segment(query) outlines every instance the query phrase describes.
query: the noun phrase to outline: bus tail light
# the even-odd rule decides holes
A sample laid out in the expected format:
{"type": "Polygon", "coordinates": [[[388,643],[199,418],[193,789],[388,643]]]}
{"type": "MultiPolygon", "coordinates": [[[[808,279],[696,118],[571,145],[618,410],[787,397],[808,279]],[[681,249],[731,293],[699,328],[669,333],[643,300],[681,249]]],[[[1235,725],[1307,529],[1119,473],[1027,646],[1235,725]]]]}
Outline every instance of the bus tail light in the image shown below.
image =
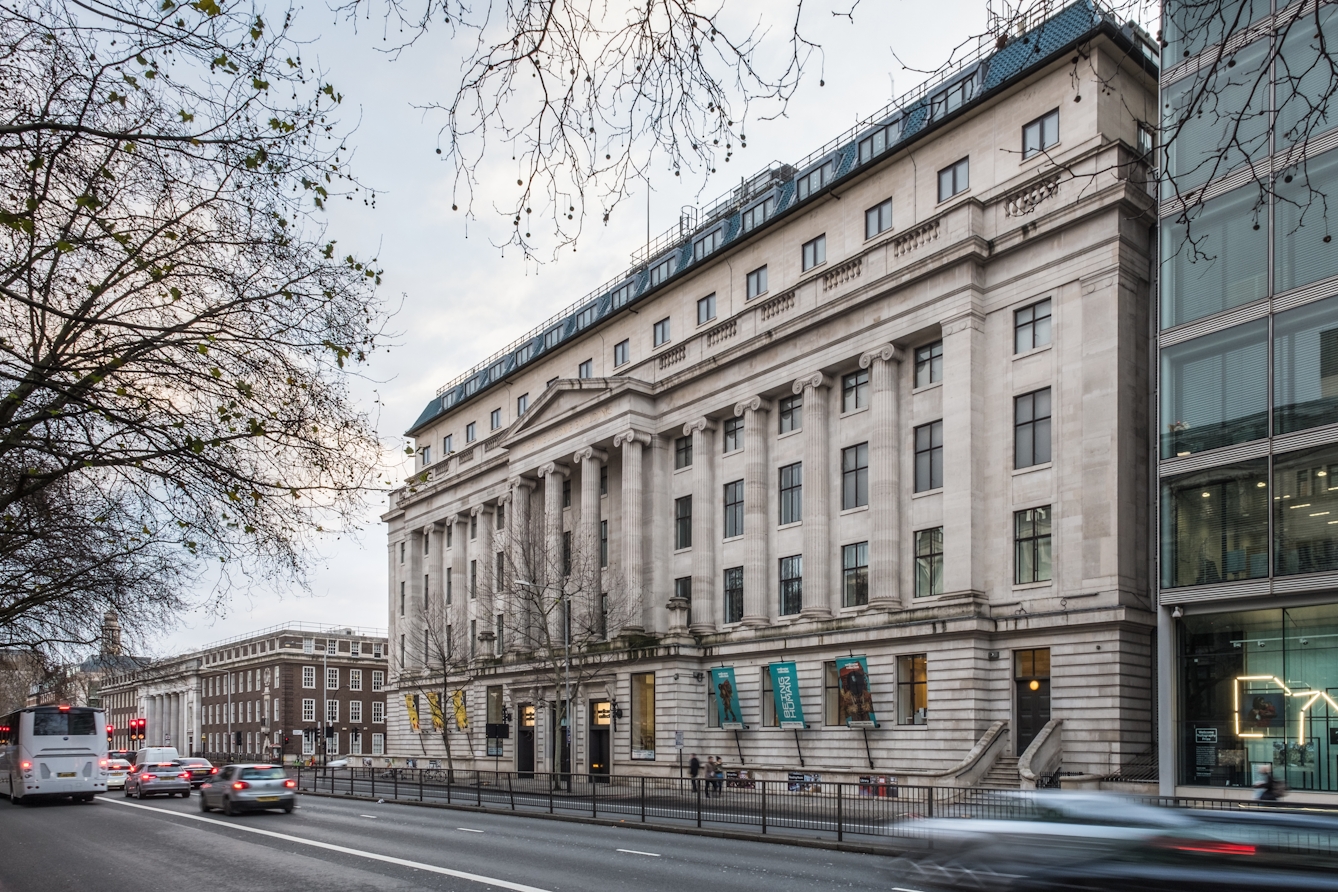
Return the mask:
{"type": "Polygon", "coordinates": [[[20,766],[22,771],[30,771],[32,767],[32,763],[29,761],[22,761],[20,766]]]}
{"type": "Polygon", "coordinates": [[[101,768],[105,769],[108,765],[108,759],[102,759],[99,764],[101,768]]]}
{"type": "Polygon", "coordinates": [[[237,781],[232,784],[232,788],[235,790],[244,790],[250,788],[250,783],[243,781],[237,781]]]}

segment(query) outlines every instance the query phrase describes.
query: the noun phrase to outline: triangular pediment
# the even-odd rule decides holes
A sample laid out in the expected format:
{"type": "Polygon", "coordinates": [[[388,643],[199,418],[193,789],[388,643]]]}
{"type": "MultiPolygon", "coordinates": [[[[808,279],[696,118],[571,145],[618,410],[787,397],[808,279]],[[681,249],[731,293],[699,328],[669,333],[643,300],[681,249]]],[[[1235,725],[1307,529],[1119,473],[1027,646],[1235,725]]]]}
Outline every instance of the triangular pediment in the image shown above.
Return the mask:
{"type": "Polygon", "coordinates": [[[625,396],[631,393],[649,397],[653,395],[654,385],[641,380],[622,376],[607,378],[561,379],[549,386],[535,403],[531,405],[523,417],[507,431],[500,444],[507,448],[579,410],[586,411],[603,402],[625,396]]]}

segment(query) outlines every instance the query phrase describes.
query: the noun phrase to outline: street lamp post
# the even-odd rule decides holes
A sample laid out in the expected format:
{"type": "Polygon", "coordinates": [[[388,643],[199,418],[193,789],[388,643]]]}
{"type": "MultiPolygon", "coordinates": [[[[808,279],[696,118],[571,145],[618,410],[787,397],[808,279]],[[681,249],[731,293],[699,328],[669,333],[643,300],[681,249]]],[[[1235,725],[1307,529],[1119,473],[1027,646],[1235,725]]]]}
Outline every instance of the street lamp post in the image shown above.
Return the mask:
{"type": "Polygon", "coordinates": [[[223,676],[225,679],[225,690],[227,697],[227,707],[226,711],[227,721],[227,751],[230,752],[233,745],[232,716],[233,716],[231,696],[232,678],[230,670],[228,671],[219,671],[208,674],[216,676],[223,676]]]}

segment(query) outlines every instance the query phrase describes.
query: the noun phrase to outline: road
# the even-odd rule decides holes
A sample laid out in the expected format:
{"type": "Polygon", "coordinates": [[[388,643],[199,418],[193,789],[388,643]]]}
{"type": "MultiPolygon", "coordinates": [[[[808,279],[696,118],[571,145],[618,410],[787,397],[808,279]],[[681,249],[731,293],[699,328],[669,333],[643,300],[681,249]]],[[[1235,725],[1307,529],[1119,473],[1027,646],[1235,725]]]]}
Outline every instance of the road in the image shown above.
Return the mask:
{"type": "Polygon", "coordinates": [[[0,892],[48,892],[52,890],[248,892],[458,890],[510,889],[514,892],[659,892],[757,890],[784,892],[818,889],[869,890],[912,889],[894,861],[883,857],[767,843],[706,838],[657,831],[578,824],[514,815],[489,814],[302,796],[294,814],[268,813],[229,817],[198,812],[198,798],[127,801],[117,794],[83,805],[61,803],[17,807],[0,799],[0,892]]]}

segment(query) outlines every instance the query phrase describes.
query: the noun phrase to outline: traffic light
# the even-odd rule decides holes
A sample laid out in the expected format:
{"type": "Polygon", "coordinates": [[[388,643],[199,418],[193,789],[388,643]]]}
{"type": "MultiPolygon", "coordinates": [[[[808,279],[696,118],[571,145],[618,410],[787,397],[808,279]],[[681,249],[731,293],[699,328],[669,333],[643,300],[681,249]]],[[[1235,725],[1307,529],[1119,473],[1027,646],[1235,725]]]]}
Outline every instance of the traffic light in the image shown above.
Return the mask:
{"type": "Polygon", "coordinates": [[[106,725],[107,742],[110,749],[113,743],[113,739],[115,728],[113,725],[106,725]]]}

